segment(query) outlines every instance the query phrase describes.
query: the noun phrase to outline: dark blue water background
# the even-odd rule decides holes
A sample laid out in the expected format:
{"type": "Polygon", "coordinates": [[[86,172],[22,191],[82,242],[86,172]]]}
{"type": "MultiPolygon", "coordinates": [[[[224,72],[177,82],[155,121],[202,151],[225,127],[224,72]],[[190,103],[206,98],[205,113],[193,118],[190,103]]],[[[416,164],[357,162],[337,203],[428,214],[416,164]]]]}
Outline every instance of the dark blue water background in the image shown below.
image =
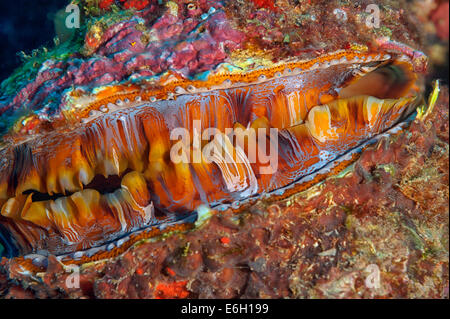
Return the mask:
{"type": "Polygon", "coordinates": [[[23,51],[30,55],[32,50],[43,46],[53,47],[53,39],[55,35],[54,23],[53,18],[56,12],[62,8],[67,4],[67,0],[0,0],[0,41],[1,45],[0,54],[0,83],[6,78],[22,63],[17,53],[23,51]]]}

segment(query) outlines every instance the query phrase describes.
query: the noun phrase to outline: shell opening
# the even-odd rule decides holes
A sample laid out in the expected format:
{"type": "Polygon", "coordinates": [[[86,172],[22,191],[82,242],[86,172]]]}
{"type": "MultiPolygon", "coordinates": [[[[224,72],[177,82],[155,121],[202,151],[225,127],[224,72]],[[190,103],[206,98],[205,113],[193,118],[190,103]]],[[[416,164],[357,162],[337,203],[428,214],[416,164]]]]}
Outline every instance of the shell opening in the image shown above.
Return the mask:
{"type": "Polygon", "coordinates": [[[412,68],[409,64],[400,62],[391,62],[353,80],[350,84],[340,90],[339,98],[348,98],[359,95],[366,95],[375,97],[379,99],[397,99],[402,97],[416,95],[419,91],[414,85],[417,79],[417,75],[413,72],[412,68]]]}

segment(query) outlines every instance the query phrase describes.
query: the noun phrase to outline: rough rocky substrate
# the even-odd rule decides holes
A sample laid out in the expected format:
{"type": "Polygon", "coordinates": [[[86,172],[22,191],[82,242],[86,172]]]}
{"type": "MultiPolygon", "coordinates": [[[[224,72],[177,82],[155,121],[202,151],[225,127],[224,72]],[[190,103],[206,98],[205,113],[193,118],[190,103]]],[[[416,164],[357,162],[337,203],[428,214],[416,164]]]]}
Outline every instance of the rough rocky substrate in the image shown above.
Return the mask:
{"type": "Polygon", "coordinates": [[[216,214],[200,228],[186,233],[169,236],[156,242],[141,243],[117,258],[85,266],[81,270],[81,283],[79,289],[66,288],[66,279],[70,274],[52,257],[47,272],[30,277],[17,274],[17,264],[4,258],[0,265],[0,297],[9,298],[201,298],[448,298],[449,280],[448,260],[449,242],[449,99],[448,90],[444,89],[433,113],[423,122],[415,121],[409,130],[396,137],[385,139],[366,151],[350,171],[342,176],[330,178],[320,185],[280,202],[259,202],[239,215],[230,211],[216,214]]]}

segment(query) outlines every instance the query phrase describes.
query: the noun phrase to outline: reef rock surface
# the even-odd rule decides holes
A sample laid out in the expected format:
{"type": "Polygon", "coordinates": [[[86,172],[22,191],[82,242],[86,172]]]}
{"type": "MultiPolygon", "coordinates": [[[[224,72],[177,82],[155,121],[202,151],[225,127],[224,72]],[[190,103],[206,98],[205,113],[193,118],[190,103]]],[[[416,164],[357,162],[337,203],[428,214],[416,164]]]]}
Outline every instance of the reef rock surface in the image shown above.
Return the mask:
{"type": "MultiPolygon", "coordinates": [[[[443,87],[433,112],[423,121],[415,120],[409,129],[395,136],[384,138],[366,150],[358,161],[338,176],[330,177],[320,184],[281,201],[260,201],[238,214],[232,211],[216,212],[202,225],[190,231],[167,235],[137,244],[118,257],[83,265],[80,270],[80,287],[70,287],[71,270],[50,256],[47,271],[31,275],[23,275],[15,261],[3,258],[0,263],[0,298],[449,298],[449,278],[449,99],[448,88],[443,87]]],[[[424,48],[419,20],[431,21],[433,8],[423,17],[416,18],[405,1],[377,1],[381,9],[382,28],[368,30],[365,21],[368,15],[365,8],[374,1],[360,1],[352,8],[349,1],[252,1],[235,1],[226,10],[235,12],[232,23],[216,25],[205,23],[194,42],[181,44],[176,54],[168,54],[170,43],[146,54],[144,47],[151,36],[163,39],[190,32],[197,26],[187,23],[186,15],[224,20],[226,16],[207,11],[211,1],[202,0],[193,8],[188,1],[178,1],[179,7],[164,1],[165,10],[158,21],[151,20],[163,10],[157,1],[147,1],[138,17],[121,16],[117,22],[110,16],[87,26],[82,42],[76,46],[71,42],[32,59],[1,86],[0,113],[6,121],[0,123],[0,135],[26,110],[32,110],[42,118],[57,117],[67,104],[65,98],[74,83],[88,91],[99,85],[145,78],[172,69],[187,77],[200,73],[228,59],[244,63],[248,54],[264,52],[270,61],[292,55],[307,57],[361,43],[370,44],[375,38],[388,37],[429,53],[434,48],[429,44],[424,48]],[[157,34],[149,34],[148,24],[152,25],[157,34]],[[152,64],[152,56],[158,56],[162,61],[152,64]],[[116,32],[118,26],[131,32],[116,32]],[[62,51],[70,43],[72,52],[62,51]],[[113,70],[105,75],[104,68],[113,70]]],[[[100,1],[100,11],[88,13],[101,15],[109,11],[113,1],[100,1]]],[[[126,10],[136,5],[135,1],[120,1],[126,10]]]]}

